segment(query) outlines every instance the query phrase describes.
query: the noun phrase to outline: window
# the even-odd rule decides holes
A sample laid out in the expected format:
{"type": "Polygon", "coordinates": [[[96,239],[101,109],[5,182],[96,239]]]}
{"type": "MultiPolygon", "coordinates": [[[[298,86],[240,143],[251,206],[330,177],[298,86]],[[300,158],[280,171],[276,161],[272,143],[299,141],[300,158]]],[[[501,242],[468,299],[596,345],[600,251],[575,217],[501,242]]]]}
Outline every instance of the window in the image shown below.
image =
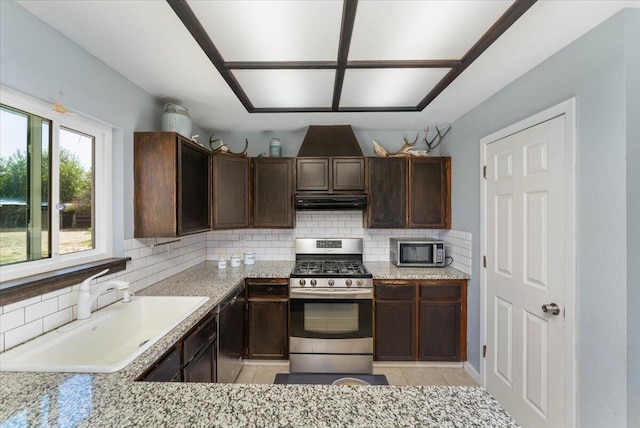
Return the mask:
{"type": "Polygon", "coordinates": [[[112,249],[111,224],[112,220],[111,199],[111,128],[93,120],[71,113],[55,113],[50,104],[32,99],[3,87],[0,90],[0,267],[3,281],[111,257],[112,249]]]}

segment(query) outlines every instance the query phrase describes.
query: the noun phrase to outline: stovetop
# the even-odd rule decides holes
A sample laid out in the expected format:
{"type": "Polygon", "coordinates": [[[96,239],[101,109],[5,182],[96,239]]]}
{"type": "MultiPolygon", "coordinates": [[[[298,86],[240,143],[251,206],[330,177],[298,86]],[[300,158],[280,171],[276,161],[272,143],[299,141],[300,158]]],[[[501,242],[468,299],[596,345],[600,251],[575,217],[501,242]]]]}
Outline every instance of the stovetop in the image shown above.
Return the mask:
{"type": "Polygon", "coordinates": [[[367,269],[361,261],[357,260],[297,260],[291,275],[299,277],[316,277],[320,278],[329,277],[343,277],[366,278],[373,276],[367,269]]]}

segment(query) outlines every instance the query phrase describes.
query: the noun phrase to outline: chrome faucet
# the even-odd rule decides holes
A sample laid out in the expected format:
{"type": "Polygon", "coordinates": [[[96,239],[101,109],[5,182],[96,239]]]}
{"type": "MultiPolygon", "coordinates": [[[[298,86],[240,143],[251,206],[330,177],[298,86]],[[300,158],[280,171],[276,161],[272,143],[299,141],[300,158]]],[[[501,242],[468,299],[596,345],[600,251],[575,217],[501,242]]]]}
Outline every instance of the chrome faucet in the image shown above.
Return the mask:
{"type": "Polygon", "coordinates": [[[103,292],[112,289],[124,290],[122,302],[127,302],[131,301],[131,293],[128,291],[129,283],[125,281],[114,280],[103,283],[91,290],[90,283],[94,279],[107,273],[109,269],[106,269],[86,279],[82,282],[78,293],[77,312],[77,320],[86,319],[91,317],[91,309],[94,302],[103,292]]]}

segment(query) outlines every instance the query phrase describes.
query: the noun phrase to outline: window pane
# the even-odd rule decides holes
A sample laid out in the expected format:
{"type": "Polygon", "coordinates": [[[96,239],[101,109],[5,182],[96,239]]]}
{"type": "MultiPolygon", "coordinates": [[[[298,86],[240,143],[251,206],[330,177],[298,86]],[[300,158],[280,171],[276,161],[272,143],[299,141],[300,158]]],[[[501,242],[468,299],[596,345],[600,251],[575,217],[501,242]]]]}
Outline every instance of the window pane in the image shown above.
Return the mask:
{"type": "Polygon", "coordinates": [[[65,205],[60,217],[59,254],[66,254],[93,249],[95,245],[94,232],[94,185],[93,181],[94,145],[94,137],[68,129],[60,128],[60,166],[59,170],[60,190],[60,203],[65,205]]]}
{"type": "Polygon", "coordinates": [[[49,120],[4,106],[0,106],[0,266],[50,257],[50,221],[49,180],[50,174],[49,151],[51,140],[51,126],[49,120]]]}

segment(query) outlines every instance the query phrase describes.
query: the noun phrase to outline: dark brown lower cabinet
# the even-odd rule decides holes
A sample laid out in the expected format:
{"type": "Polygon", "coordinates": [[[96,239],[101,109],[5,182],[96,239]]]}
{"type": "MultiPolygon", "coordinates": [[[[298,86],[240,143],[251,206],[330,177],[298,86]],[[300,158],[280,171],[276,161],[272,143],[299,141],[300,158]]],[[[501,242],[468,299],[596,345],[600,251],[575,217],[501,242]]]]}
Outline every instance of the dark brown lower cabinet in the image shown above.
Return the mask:
{"type": "Polygon", "coordinates": [[[216,382],[216,356],[217,334],[217,315],[212,311],[180,340],[174,346],[171,350],[166,353],[138,378],[139,381],[175,382],[204,382],[209,383],[216,382]]]}
{"type": "Polygon", "coordinates": [[[288,327],[288,313],[289,309],[288,290],[288,282],[285,278],[277,280],[246,280],[247,303],[246,342],[245,358],[254,359],[288,359],[289,344],[288,327]]]}
{"type": "Polygon", "coordinates": [[[375,280],[375,359],[379,361],[400,361],[404,360],[423,361],[466,361],[466,280],[375,280]]]}
{"type": "Polygon", "coordinates": [[[420,307],[419,311],[420,315],[419,338],[419,359],[427,361],[458,361],[460,353],[460,310],[461,306],[459,302],[439,301],[420,301],[420,307]]]}
{"type": "Polygon", "coordinates": [[[410,361],[415,359],[415,346],[416,306],[415,301],[376,301],[375,306],[376,319],[375,328],[375,351],[376,359],[380,361],[399,361],[406,360],[410,361]]]}
{"type": "Polygon", "coordinates": [[[180,352],[180,347],[176,346],[158,360],[140,380],[154,382],[183,382],[181,367],[180,352]]]}
{"type": "Polygon", "coordinates": [[[216,378],[216,343],[214,339],[202,348],[184,368],[184,382],[203,382],[208,383],[215,382],[216,378]]]}

